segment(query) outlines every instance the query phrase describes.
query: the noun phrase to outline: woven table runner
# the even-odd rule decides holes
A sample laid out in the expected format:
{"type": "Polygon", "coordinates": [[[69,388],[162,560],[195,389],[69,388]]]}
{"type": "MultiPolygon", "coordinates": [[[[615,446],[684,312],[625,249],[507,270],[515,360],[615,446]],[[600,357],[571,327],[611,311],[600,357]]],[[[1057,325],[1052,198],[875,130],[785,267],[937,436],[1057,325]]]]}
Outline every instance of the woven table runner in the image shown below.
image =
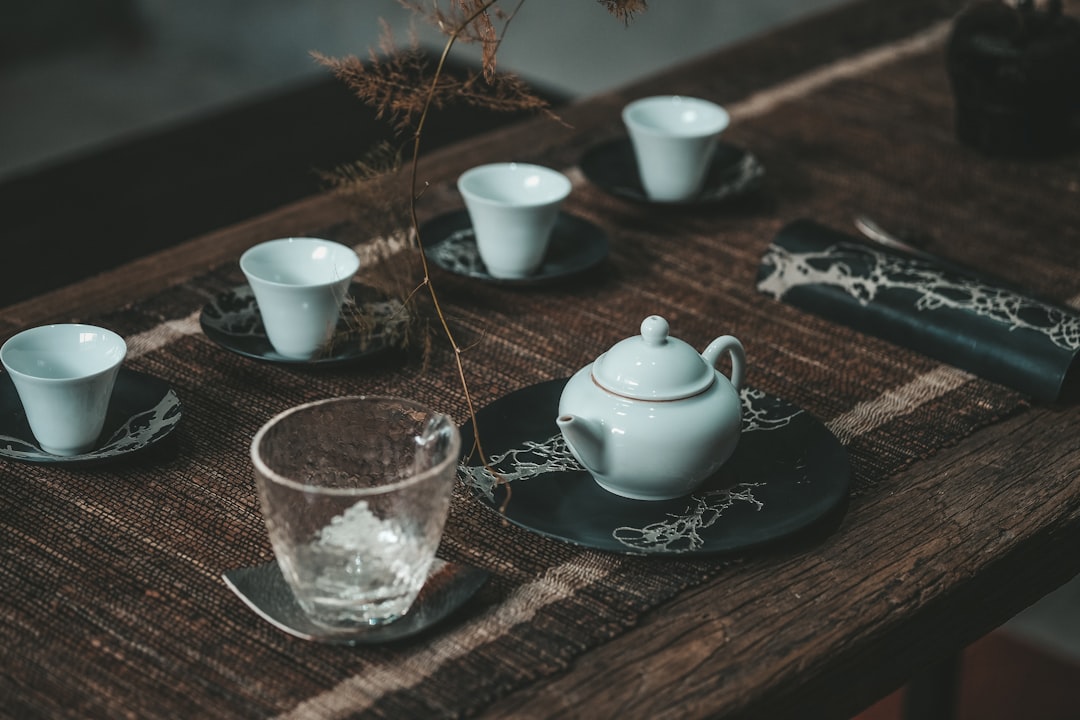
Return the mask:
{"type": "MultiPolygon", "coordinates": [[[[681,591],[736,568],[730,558],[692,559],[616,556],[561,544],[501,523],[493,511],[458,491],[440,555],[491,570],[492,578],[452,624],[393,646],[346,648],[307,643],[280,632],[251,613],[221,581],[221,572],[272,557],[255,493],[247,446],[258,427],[277,412],[305,401],[348,394],[399,394],[466,420],[466,407],[445,341],[436,339],[426,366],[412,357],[316,371],[254,362],[225,351],[200,333],[199,310],[218,293],[243,282],[232,263],[116,313],[84,319],[111,327],[129,339],[129,367],[167,380],[183,400],[184,418],[168,447],[120,465],[73,470],[0,462],[0,515],[3,537],[0,694],[18,698],[2,705],[11,716],[250,717],[465,716],[517,688],[566,668],[576,656],[633,626],[643,614],[681,591]]],[[[607,137],[581,134],[555,156],[533,159],[568,171],[576,185],[565,209],[607,230],[612,254],[596,272],[557,287],[513,290],[432,271],[465,358],[471,389],[479,407],[533,383],[568,376],[656,313],[666,316],[674,334],[700,349],[717,334],[734,333],[747,347],[749,383],[803,408],[826,423],[850,451],[855,493],[876,492],[900,469],[1029,404],[1023,396],[939,362],[776,302],[754,290],[761,253],[784,222],[803,216],[847,230],[855,212],[928,231],[933,251],[976,265],[1008,257],[1011,278],[1062,300],[1080,293],[1075,268],[1080,266],[1080,159],[1073,157],[1032,165],[989,162],[956,143],[941,52],[945,25],[728,104],[734,120],[726,138],[753,150],[768,170],[764,187],[755,195],[716,207],[658,209],[614,199],[586,181],[574,165],[584,150],[607,137]],[[1071,193],[1072,209],[1062,208],[1062,193],[1071,193]],[[1048,216],[1069,224],[1037,225],[1048,216]]],[[[358,246],[369,240],[361,226],[332,219],[310,232],[358,246]]],[[[450,182],[424,195],[426,217],[462,207],[450,182]]]]}

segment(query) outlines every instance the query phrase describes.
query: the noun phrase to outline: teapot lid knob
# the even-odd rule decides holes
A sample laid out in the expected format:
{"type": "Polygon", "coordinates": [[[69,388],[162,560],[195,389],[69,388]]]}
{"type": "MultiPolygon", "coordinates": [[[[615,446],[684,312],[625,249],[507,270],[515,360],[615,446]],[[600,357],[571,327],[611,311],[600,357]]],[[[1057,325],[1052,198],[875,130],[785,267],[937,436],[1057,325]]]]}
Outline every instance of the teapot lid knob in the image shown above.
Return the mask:
{"type": "Polygon", "coordinates": [[[664,318],[657,315],[651,315],[644,319],[640,327],[641,335],[647,344],[653,346],[657,346],[665,344],[667,340],[669,331],[669,324],[664,318]]]}

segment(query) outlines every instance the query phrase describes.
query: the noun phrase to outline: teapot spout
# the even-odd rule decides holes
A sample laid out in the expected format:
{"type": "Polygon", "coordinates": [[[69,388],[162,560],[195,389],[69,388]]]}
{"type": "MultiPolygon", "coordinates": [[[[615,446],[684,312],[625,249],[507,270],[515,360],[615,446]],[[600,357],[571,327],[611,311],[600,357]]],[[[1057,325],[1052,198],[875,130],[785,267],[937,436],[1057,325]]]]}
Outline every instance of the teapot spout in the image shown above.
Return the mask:
{"type": "Polygon", "coordinates": [[[558,417],[556,421],[571,452],[592,474],[605,474],[603,433],[598,422],[570,414],[563,414],[558,417]]]}

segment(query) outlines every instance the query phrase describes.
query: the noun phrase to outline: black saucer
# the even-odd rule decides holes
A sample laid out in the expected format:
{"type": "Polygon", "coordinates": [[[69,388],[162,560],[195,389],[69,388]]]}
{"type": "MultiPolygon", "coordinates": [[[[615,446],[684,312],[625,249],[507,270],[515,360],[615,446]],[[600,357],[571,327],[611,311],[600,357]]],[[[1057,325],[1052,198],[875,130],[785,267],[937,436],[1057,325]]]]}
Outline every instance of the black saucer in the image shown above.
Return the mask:
{"type": "Polygon", "coordinates": [[[301,608],[275,559],[257,566],[231,570],[223,573],[224,582],[259,616],[281,630],[299,638],[332,644],[353,645],[371,645],[392,642],[414,636],[442,622],[468,601],[486,581],[489,575],[487,571],[468,565],[445,561],[436,557],[430,569],[425,583],[413,604],[404,616],[390,623],[348,632],[339,632],[321,626],[311,621],[301,608]]]}
{"type": "Polygon", "coordinates": [[[559,214],[543,264],[534,275],[524,278],[497,278],[490,275],[479,256],[470,219],[465,209],[441,215],[424,224],[419,230],[426,256],[435,264],[446,271],[491,283],[526,286],[555,282],[588,270],[603,261],[608,252],[607,236],[602,229],[584,219],[565,213],[559,214]]]}
{"type": "Polygon", "coordinates": [[[700,205],[718,203],[753,191],[759,186],[764,176],[764,167],[752,153],[735,145],[723,141],[719,142],[701,193],[695,198],[686,201],[664,202],[651,200],[646,193],[641,182],[631,140],[626,136],[600,144],[586,151],[579,163],[584,175],[592,182],[612,195],[639,202],[661,205],[700,205]]]}
{"type": "Polygon", "coordinates": [[[56,456],[41,450],[31,431],[14,385],[6,373],[0,374],[0,457],[34,463],[51,464],[89,464],[114,460],[146,449],[162,440],[174,430],[182,417],[180,400],[168,384],[157,378],[122,367],[118,373],[102,433],[102,441],[94,450],[75,456],[56,456]]]}
{"type": "Polygon", "coordinates": [[[267,337],[253,292],[248,285],[238,286],[220,295],[202,309],[200,316],[200,326],[207,337],[224,348],[247,358],[274,363],[300,365],[337,365],[368,359],[388,349],[392,345],[387,340],[387,328],[397,323],[404,324],[407,317],[399,302],[391,300],[374,288],[355,282],[350,285],[349,298],[358,305],[365,305],[387,323],[364,332],[351,328],[344,315],[339,321],[330,348],[324,355],[310,359],[299,359],[283,356],[274,349],[267,337]]]}
{"type": "MultiPolygon", "coordinates": [[[[603,490],[570,454],[555,423],[559,399],[567,380],[553,380],[519,390],[492,403],[477,414],[482,443],[490,463],[512,486],[504,517],[511,522],[541,535],[587,547],[624,554],[673,555],[711,555],[748,550],[807,530],[847,502],[850,475],[846,450],[825,426],[802,410],[778,398],[753,390],[743,390],[743,432],[736,452],[720,471],[691,496],[665,501],[630,500],[603,490]]],[[[492,476],[473,459],[465,458],[458,474],[484,504],[498,511],[506,497],[505,486],[492,486],[492,476]]],[[[462,447],[471,448],[474,435],[468,422],[462,428],[462,447]]]]}

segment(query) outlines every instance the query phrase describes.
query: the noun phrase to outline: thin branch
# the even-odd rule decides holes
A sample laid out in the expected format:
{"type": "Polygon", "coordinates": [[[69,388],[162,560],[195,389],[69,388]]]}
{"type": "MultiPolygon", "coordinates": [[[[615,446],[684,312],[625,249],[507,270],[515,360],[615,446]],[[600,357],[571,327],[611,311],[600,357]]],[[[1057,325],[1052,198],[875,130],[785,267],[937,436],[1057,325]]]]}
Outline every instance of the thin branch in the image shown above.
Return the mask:
{"type": "MultiPolygon", "coordinates": [[[[480,439],[480,434],[475,405],[470,391],[462,357],[462,351],[447,321],[434,285],[430,280],[430,273],[420,234],[417,210],[418,192],[418,168],[422,133],[437,89],[440,77],[450,52],[459,36],[474,20],[483,14],[499,0],[487,0],[449,34],[436,67],[424,107],[420,115],[414,135],[414,146],[411,169],[410,217],[416,241],[421,250],[420,255],[423,271],[423,279],[422,284],[427,286],[435,311],[454,353],[454,359],[459,379],[462,386],[473,431],[475,447],[480,461],[486,468],[489,464],[480,439]]],[[[506,484],[508,502],[511,487],[506,484]]]]}
{"type": "MultiPolygon", "coordinates": [[[[496,73],[496,56],[511,23],[518,15],[525,1],[518,0],[512,12],[505,14],[497,6],[499,0],[452,0],[449,12],[440,8],[438,0],[428,0],[431,4],[422,6],[418,0],[399,0],[400,4],[434,23],[447,38],[426,88],[415,79],[426,77],[431,61],[415,44],[408,52],[395,51],[390,25],[383,22],[380,47],[387,58],[380,57],[373,48],[366,64],[353,56],[336,59],[312,52],[316,60],[327,67],[350,87],[360,100],[375,107],[378,118],[388,117],[399,131],[405,131],[416,118],[412,136],[408,214],[423,278],[406,296],[406,305],[426,286],[440,325],[453,350],[456,370],[465,398],[474,437],[473,447],[481,462],[506,489],[506,497],[500,508],[504,512],[512,490],[499,473],[490,467],[481,443],[476,410],[470,390],[462,356],[464,351],[455,338],[431,277],[420,233],[417,204],[427,187],[419,188],[419,160],[422,136],[432,108],[441,106],[445,99],[454,98],[472,105],[499,111],[541,110],[558,119],[550,110],[548,104],[515,76],[496,73]],[[482,48],[481,72],[467,74],[459,81],[447,75],[447,62],[451,51],[458,41],[479,43],[482,48]],[[502,22],[501,33],[496,28],[488,12],[493,12],[502,22]],[[482,79],[485,86],[477,88],[482,79]]],[[[329,178],[342,193],[368,178],[371,168],[363,163],[337,168],[329,178]]],[[[634,13],[646,10],[646,0],[598,0],[613,15],[629,23],[634,13]]],[[[424,334],[425,343],[430,343],[430,335],[424,334]]]]}

